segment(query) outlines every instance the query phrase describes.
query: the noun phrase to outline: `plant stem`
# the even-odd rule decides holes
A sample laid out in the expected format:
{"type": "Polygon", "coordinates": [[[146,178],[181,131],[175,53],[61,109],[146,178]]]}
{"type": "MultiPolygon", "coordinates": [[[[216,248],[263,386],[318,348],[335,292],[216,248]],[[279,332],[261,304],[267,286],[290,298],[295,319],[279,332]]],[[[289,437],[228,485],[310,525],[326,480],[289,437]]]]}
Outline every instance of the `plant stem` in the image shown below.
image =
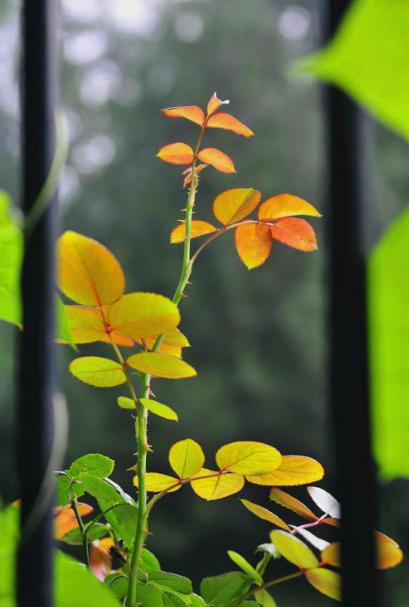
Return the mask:
{"type": "Polygon", "coordinates": [[[84,525],[80,512],[79,511],[77,496],[73,495],[71,497],[71,506],[74,512],[80,531],[83,542],[86,560],[87,565],[88,569],[90,564],[89,561],[89,550],[87,536],[85,532],[84,525]]]}
{"type": "Polygon", "coordinates": [[[226,607],[239,607],[243,601],[247,599],[252,597],[258,590],[266,589],[285,582],[302,576],[304,573],[301,569],[291,574],[284,576],[263,584],[261,587],[251,589],[251,590],[241,597],[235,600],[226,607]]]}

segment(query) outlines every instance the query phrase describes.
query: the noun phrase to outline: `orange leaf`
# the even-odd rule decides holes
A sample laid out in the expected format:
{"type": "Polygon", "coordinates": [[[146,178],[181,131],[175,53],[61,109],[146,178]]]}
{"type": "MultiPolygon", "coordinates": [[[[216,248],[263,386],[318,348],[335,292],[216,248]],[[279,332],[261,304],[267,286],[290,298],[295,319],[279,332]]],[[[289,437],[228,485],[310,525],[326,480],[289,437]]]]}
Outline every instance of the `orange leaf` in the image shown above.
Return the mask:
{"type": "Polygon", "coordinates": [[[214,128],[219,128],[231,131],[239,135],[247,137],[254,135],[253,131],[250,129],[243,123],[230,114],[221,112],[211,116],[207,123],[207,127],[214,128]]]}
{"type": "Polygon", "coordinates": [[[305,505],[299,500],[291,495],[278,488],[273,488],[270,493],[270,499],[282,506],[296,513],[300,516],[307,519],[313,521],[317,520],[318,517],[314,514],[310,508],[305,505]]]}
{"type": "Polygon", "coordinates": [[[222,101],[217,97],[217,93],[215,92],[214,92],[207,105],[207,115],[209,116],[213,114],[215,112],[224,104],[228,104],[231,102],[228,100],[222,101]]]}
{"type": "Polygon", "coordinates": [[[122,269],[118,262],[111,252],[98,242],[73,231],[67,231],[59,238],[58,249],[58,263],[59,285],[62,292],[72,300],[78,303],[91,306],[109,304],[120,298],[124,291],[125,281],[122,269]]]}
{"type": "Polygon", "coordinates": [[[248,269],[253,269],[263,264],[270,254],[272,243],[271,234],[268,226],[256,224],[244,224],[237,227],[235,233],[235,240],[236,248],[240,258],[248,269]]]}
{"type": "Polygon", "coordinates": [[[112,560],[110,554],[110,548],[114,546],[114,540],[110,537],[92,542],[90,552],[90,568],[95,577],[102,582],[110,573],[112,569],[112,560]]]}
{"type": "Polygon", "coordinates": [[[169,144],[162,147],[157,154],[157,157],[166,162],[172,164],[178,164],[183,165],[192,163],[194,159],[194,153],[191,147],[184,143],[179,142],[177,143],[169,144]]]}
{"type": "Polygon", "coordinates": [[[231,158],[226,154],[219,150],[215,148],[204,148],[199,152],[198,157],[199,159],[215,168],[219,171],[225,173],[232,173],[236,172],[234,164],[231,158]]]}
{"type": "Polygon", "coordinates": [[[252,188],[233,188],[223,192],[216,197],[213,203],[213,212],[215,216],[222,224],[227,225],[238,222],[248,216],[257,206],[261,199],[261,192],[252,188]]]}
{"type": "Polygon", "coordinates": [[[306,252],[311,252],[318,249],[315,232],[311,225],[303,219],[297,218],[285,218],[280,220],[271,227],[271,234],[274,239],[290,247],[306,252]]]}
{"type": "Polygon", "coordinates": [[[166,116],[172,118],[184,118],[191,121],[200,126],[204,124],[205,116],[203,110],[198,106],[180,106],[178,107],[173,107],[162,109],[161,112],[166,116]]]}
{"type": "Polygon", "coordinates": [[[399,564],[403,558],[403,554],[398,544],[393,539],[378,531],[376,531],[375,536],[377,548],[377,569],[384,569],[391,568],[399,564]]]}
{"type": "MultiPolygon", "coordinates": [[[[199,220],[193,220],[191,224],[191,238],[194,238],[209,234],[217,231],[217,228],[207,222],[199,220]]],[[[183,222],[172,230],[170,237],[170,242],[173,244],[179,243],[184,241],[186,235],[185,226],[185,222],[183,222]]]]}
{"type": "Polygon", "coordinates": [[[103,322],[100,312],[96,308],[83,306],[71,305],[66,305],[65,307],[74,343],[78,344],[93,343],[98,341],[106,343],[114,343],[118,345],[131,347],[134,345],[132,339],[118,334],[113,331],[109,333],[103,322]]]}
{"type": "MultiPolygon", "coordinates": [[[[78,527],[78,523],[73,509],[69,506],[62,506],[54,508],[54,537],[57,539],[61,539],[70,531],[78,527]]],[[[78,507],[79,513],[82,517],[86,516],[92,512],[93,508],[87,504],[83,503],[78,503],[78,507]]]]}
{"type": "Polygon", "coordinates": [[[269,198],[259,207],[258,218],[261,220],[271,220],[300,215],[320,217],[322,216],[313,205],[301,198],[290,194],[280,194],[269,198]]]}
{"type": "Polygon", "coordinates": [[[252,513],[259,518],[279,527],[287,531],[291,531],[290,527],[289,527],[285,521],[264,507],[245,499],[241,499],[242,504],[252,513]]]}

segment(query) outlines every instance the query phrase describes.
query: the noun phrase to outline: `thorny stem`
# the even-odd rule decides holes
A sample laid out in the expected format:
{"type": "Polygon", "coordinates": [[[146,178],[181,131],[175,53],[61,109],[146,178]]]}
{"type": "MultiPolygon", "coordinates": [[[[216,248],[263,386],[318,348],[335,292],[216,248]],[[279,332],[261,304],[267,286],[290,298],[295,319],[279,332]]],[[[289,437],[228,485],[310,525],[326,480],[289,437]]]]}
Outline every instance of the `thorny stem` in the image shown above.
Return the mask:
{"type": "Polygon", "coordinates": [[[75,515],[81,535],[83,542],[86,559],[87,566],[89,567],[90,563],[89,562],[89,548],[88,543],[87,536],[80,512],[79,511],[77,496],[73,495],[71,497],[71,506],[75,514],[75,515]]]}

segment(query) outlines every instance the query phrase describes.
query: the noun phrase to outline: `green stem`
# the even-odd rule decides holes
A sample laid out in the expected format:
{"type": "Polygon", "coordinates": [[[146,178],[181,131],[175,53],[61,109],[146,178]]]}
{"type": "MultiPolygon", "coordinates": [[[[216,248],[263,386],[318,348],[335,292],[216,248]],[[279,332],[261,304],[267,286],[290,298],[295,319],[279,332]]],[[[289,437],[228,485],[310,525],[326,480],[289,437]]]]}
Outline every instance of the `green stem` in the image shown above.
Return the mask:
{"type": "Polygon", "coordinates": [[[255,593],[259,590],[266,589],[302,576],[304,573],[301,569],[291,574],[284,576],[263,584],[261,587],[251,589],[251,590],[241,597],[235,600],[226,607],[238,607],[246,600],[253,597],[255,593]]]}
{"type": "Polygon", "coordinates": [[[87,536],[82,518],[79,510],[77,497],[74,494],[71,498],[71,506],[74,512],[80,531],[83,542],[86,560],[87,565],[88,569],[90,564],[89,559],[89,550],[87,536]]]}

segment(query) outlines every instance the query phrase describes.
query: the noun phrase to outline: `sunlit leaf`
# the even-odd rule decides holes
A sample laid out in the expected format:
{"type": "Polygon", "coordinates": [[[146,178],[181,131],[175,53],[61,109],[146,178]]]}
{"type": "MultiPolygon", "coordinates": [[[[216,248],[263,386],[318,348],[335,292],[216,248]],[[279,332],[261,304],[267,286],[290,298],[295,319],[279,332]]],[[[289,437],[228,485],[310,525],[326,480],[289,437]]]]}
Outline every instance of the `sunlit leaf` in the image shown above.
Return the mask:
{"type": "Polygon", "coordinates": [[[220,469],[245,475],[250,474],[263,474],[273,470],[279,466],[281,461],[281,455],[278,450],[271,446],[260,442],[248,441],[236,441],[223,446],[216,452],[216,461],[220,469]]]}
{"type": "Polygon", "coordinates": [[[212,115],[207,122],[207,127],[214,128],[219,128],[231,131],[239,135],[247,137],[254,135],[254,132],[248,127],[233,116],[227,113],[220,112],[212,115]]]}
{"type": "Polygon", "coordinates": [[[177,327],[180,321],[180,314],[176,305],[169,298],[153,293],[137,292],[125,295],[112,305],[109,310],[109,322],[114,332],[135,339],[149,337],[154,337],[172,330],[177,327]]]}
{"type": "Polygon", "coordinates": [[[300,516],[307,519],[314,521],[318,518],[309,507],[304,504],[299,500],[291,495],[277,488],[273,488],[270,492],[270,499],[282,506],[296,513],[300,516]]]}
{"type": "Polygon", "coordinates": [[[248,269],[253,269],[263,264],[270,254],[272,243],[272,237],[269,227],[257,224],[244,224],[237,227],[235,231],[235,241],[236,249],[240,258],[248,269]]]}
{"type": "Polygon", "coordinates": [[[305,574],[306,578],[311,585],[317,590],[323,594],[339,601],[341,600],[341,578],[339,574],[331,570],[323,568],[317,568],[306,571],[305,574]]]}
{"type": "Polygon", "coordinates": [[[157,377],[169,379],[179,379],[192,377],[198,375],[194,368],[184,361],[176,357],[154,352],[142,352],[130,356],[127,360],[127,364],[138,371],[144,373],[157,377]]]}
{"type": "Polygon", "coordinates": [[[321,216],[315,207],[300,197],[289,194],[280,194],[269,198],[261,204],[258,213],[258,218],[261,220],[274,220],[287,217],[301,215],[319,217],[321,216]]]}
{"type": "Polygon", "coordinates": [[[277,607],[277,603],[268,591],[264,589],[258,589],[254,594],[254,596],[258,604],[262,607],[277,607]]]}
{"type": "Polygon", "coordinates": [[[178,421],[178,416],[176,412],[168,406],[154,400],[150,399],[141,398],[139,399],[143,406],[147,409],[152,413],[165,419],[171,420],[178,421]]]}
{"type": "Polygon", "coordinates": [[[304,569],[310,569],[318,566],[318,560],[310,548],[299,539],[293,535],[281,530],[275,530],[270,533],[270,538],[277,548],[282,556],[287,560],[298,567],[304,569]]]}
{"type": "Polygon", "coordinates": [[[112,559],[110,554],[110,550],[114,545],[114,540],[110,537],[108,537],[92,542],[90,550],[90,569],[97,579],[99,579],[102,583],[112,570],[112,559]]]}
{"type": "MultiPolygon", "coordinates": [[[[215,232],[218,229],[206,221],[197,220],[193,220],[191,224],[191,238],[195,238],[215,232]]],[[[173,244],[184,242],[186,235],[185,222],[181,222],[177,227],[173,229],[170,235],[170,242],[173,244]]]]}
{"type": "Polygon", "coordinates": [[[121,365],[115,361],[105,358],[93,356],[87,356],[74,359],[69,366],[70,372],[78,379],[85,383],[98,387],[114,387],[122,384],[126,382],[126,376],[121,365]]]}
{"type": "Polygon", "coordinates": [[[338,501],[328,492],[321,488],[317,487],[308,487],[307,490],[311,498],[320,509],[331,517],[338,519],[341,515],[341,507],[338,501]]]}
{"type": "Polygon", "coordinates": [[[234,164],[232,160],[228,155],[221,151],[215,148],[204,148],[199,152],[198,157],[201,161],[210,165],[217,169],[219,171],[225,173],[232,173],[236,172],[234,164]]]}
{"type": "Polygon", "coordinates": [[[218,110],[221,106],[225,104],[229,104],[230,102],[229,100],[225,100],[223,101],[218,98],[216,92],[214,92],[207,105],[207,115],[209,116],[211,115],[218,110]]]}
{"type": "Polygon", "coordinates": [[[99,310],[93,307],[74,305],[66,305],[65,308],[72,337],[74,343],[79,344],[91,343],[99,341],[103,342],[114,343],[119,345],[132,347],[134,343],[132,339],[118,334],[113,331],[108,333],[103,321],[99,310]]]}
{"type": "Polygon", "coordinates": [[[291,525],[291,529],[299,535],[314,547],[321,551],[322,551],[328,547],[331,544],[315,535],[307,529],[293,525],[291,525]]]}
{"type": "Polygon", "coordinates": [[[205,461],[205,457],[201,446],[195,441],[191,439],[187,439],[176,442],[170,449],[169,454],[169,462],[172,468],[180,478],[189,478],[196,475],[203,466],[205,461]]]}
{"type": "Polygon", "coordinates": [[[216,476],[210,476],[197,480],[191,481],[191,486],[194,492],[200,497],[208,501],[222,499],[238,492],[244,487],[244,477],[237,474],[229,474],[220,473],[219,475],[214,471],[202,468],[196,476],[201,476],[205,477],[208,475],[217,474],[216,476]]]}
{"type": "Polygon", "coordinates": [[[135,403],[133,399],[129,398],[130,397],[119,396],[117,399],[117,403],[120,408],[124,409],[128,409],[134,410],[135,408],[135,403]]]}
{"type": "Polygon", "coordinates": [[[263,580],[259,572],[241,555],[235,551],[229,550],[227,553],[230,559],[251,578],[256,584],[260,586],[263,584],[263,580]]]}
{"type": "Polygon", "coordinates": [[[318,481],[322,479],[324,475],[324,470],[320,463],[312,458],[304,456],[291,456],[283,456],[280,464],[278,468],[268,474],[253,477],[251,476],[245,476],[248,481],[256,484],[270,486],[293,486],[306,484],[318,481]]]}
{"type": "Polygon", "coordinates": [[[275,514],[262,506],[256,504],[250,501],[245,499],[241,499],[242,504],[252,513],[259,518],[279,527],[284,530],[290,531],[290,528],[285,521],[275,514]]]}
{"type": "Polygon", "coordinates": [[[239,222],[250,214],[257,206],[261,199],[261,193],[253,188],[233,188],[223,192],[216,197],[213,203],[213,212],[215,216],[222,224],[227,225],[239,222]]]}
{"type": "Polygon", "coordinates": [[[403,553],[398,544],[398,543],[388,536],[376,530],[375,534],[375,538],[377,549],[377,569],[386,569],[391,568],[399,564],[403,559],[403,553]]]}
{"type": "Polygon", "coordinates": [[[113,303],[124,293],[125,281],[123,271],[115,257],[103,245],[92,239],[72,231],[67,231],[60,237],[58,245],[58,277],[60,290],[69,298],[77,303],[94,306],[113,303]]]}
{"type": "Polygon", "coordinates": [[[194,159],[194,153],[192,148],[187,144],[178,142],[178,143],[169,144],[162,147],[157,154],[157,157],[166,162],[172,164],[184,165],[191,164],[194,159]]]}
{"type": "Polygon", "coordinates": [[[283,244],[305,252],[311,252],[318,249],[317,241],[315,232],[313,228],[308,222],[303,219],[292,217],[281,219],[271,226],[271,234],[273,238],[283,244]]]}
{"type": "MultiPolygon", "coordinates": [[[[180,358],[182,355],[182,348],[190,346],[189,341],[183,333],[177,329],[173,329],[172,331],[162,334],[162,340],[156,351],[164,354],[168,354],[180,358]]],[[[148,350],[152,350],[156,342],[156,338],[151,337],[147,337],[143,339],[135,339],[139,343],[144,343],[148,350]]]]}
{"type": "MultiPolygon", "coordinates": [[[[78,526],[78,524],[74,510],[69,506],[54,507],[54,535],[56,539],[61,539],[70,531],[78,526]]],[[[92,506],[79,502],[78,505],[79,514],[84,517],[91,513],[93,510],[92,506]]]]}
{"type": "Polygon", "coordinates": [[[173,107],[162,109],[161,112],[166,116],[172,118],[184,118],[191,121],[200,126],[202,126],[204,122],[205,116],[203,110],[198,106],[181,106],[177,107],[173,107]]]}
{"type": "MultiPolygon", "coordinates": [[[[145,483],[146,491],[156,493],[164,491],[170,492],[174,492],[179,490],[182,486],[182,485],[177,478],[167,475],[159,473],[147,472],[145,475],[145,483]]],[[[138,477],[134,476],[133,482],[136,487],[138,487],[138,477]]]]}

